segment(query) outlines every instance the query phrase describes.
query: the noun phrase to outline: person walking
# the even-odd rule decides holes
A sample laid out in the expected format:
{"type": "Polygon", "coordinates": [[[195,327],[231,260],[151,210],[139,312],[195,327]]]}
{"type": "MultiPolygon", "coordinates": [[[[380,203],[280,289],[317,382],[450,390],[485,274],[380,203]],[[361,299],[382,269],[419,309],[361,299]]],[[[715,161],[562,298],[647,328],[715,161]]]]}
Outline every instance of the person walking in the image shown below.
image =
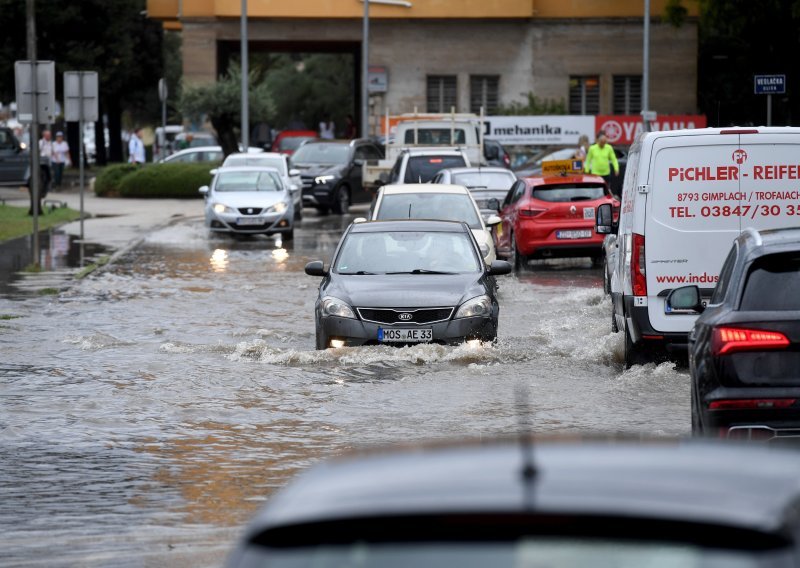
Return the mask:
{"type": "Polygon", "coordinates": [[[51,161],[53,172],[53,181],[54,187],[61,187],[63,173],[65,166],[71,166],[69,147],[68,143],[64,139],[64,135],[62,131],[57,131],[55,137],[55,142],[52,142],[51,161]]]}
{"type": "Polygon", "coordinates": [[[613,168],[615,177],[619,175],[619,165],[614,151],[611,145],[607,142],[607,138],[604,131],[598,133],[596,143],[590,146],[584,163],[584,172],[602,177],[611,189],[611,169],[613,168]]]}
{"type": "Polygon", "coordinates": [[[319,135],[321,139],[335,139],[335,124],[330,118],[326,116],[325,120],[321,121],[319,125],[319,135]]]}
{"type": "Polygon", "coordinates": [[[585,160],[587,156],[590,145],[588,136],[584,134],[579,137],[578,146],[576,150],[574,155],[574,159],[579,160],[585,160]]]}
{"type": "Polygon", "coordinates": [[[143,165],[145,162],[145,150],[144,145],[141,139],[141,128],[136,127],[130,137],[128,149],[129,149],[129,163],[137,165],[143,165]]]}
{"type": "Polygon", "coordinates": [[[346,118],[345,124],[345,128],[343,136],[345,139],[350,140],[356,138],[357,134],[356,128],[353,116],[349,113],[346,118]]]}

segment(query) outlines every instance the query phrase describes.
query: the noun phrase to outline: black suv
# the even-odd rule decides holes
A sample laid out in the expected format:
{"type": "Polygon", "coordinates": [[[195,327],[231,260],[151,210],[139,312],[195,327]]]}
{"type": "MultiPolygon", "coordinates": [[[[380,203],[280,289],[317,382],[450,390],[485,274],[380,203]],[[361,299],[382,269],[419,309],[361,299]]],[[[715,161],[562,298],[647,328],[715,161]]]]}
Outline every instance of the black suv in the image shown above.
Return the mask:
{"type": "Polygon", "coordinates": [[[793,228],[758,232],[748,228],[736,240],[720,272],[719,280],[707,306],[702,306],[698,286],[687,286],[673,290],[668,297],[666,309],[688,313],[702,312],[689,336],[689,360],[691,379],[692,428],[695,433],[710,433],[738,437],[766,439],[800,437],[800,292],[800,229],[793,228]]]}
{"type": "MultiPolygon", "coordinates": [[[[11,129],[4,127],[0,127],[0,186],[9,186],[13,187],[30,186],[30,152],[24,145],[19,142],[11,129]]],[[[41,165],[41,193],[40,198],[46,196],[51,180],[49,159],[42,158],[41,165]]]]}
{"type": "Polygon", "coordinates": [[[363,165],[367,163],[377,165],[378,161],[383,158],[383,151],[373,142],[366,139],[357,139],[348,141],[318,141],[308,142],[299,147],[291,157],[292,168],[300,170],[303,186],[302,193],[303,205],[316,208],[321,214],[332,210],[340,215],[346,213],[350,203],[370,202],[374,195],[363,188],[363,165]]]}

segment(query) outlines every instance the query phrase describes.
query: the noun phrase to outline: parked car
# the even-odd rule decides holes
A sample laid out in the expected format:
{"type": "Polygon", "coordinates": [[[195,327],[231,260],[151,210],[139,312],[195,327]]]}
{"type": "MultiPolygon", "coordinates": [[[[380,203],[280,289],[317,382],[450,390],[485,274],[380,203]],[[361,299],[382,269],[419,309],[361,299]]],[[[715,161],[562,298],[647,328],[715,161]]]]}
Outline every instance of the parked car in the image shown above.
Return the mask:
{"type": "Polygon", "coordinates": [[[273,496],[249,523],[227,563],[228,568],[317,566],[400,567],[530,567],[787,568],[796,567],[800,551],[800,521],[796,512],[800,494],[800,455],[784,449],[700,440],[684,442],[538,440],[468,443],[365,452],[315,465],[273,496]]]}
{"type": "Polygon", "coordinates": [[[301,145],[308,141],[315,140],[318,136],[317,132],[312,130],[285,130],[277,134],[272,144],[271,151],[289,155],[291,156],[301,145]]]}
{"type": "Polygon", "coordinates": [[[467,187],[479,208],[485,224],[488,218],[499,213],[501,204],[517,179],[513,172],[505,168],[495,167],[471,167],[469,168],[451,168],[440,171],[432,180],[432,184],[440,184],[461,185],[467,187]]]}
{"type": "MultiPolygon", "coordinates": [[[[178,151],[164,159],[159,161],[159,163],[185,163],[208,162],[221,162],[225,156],[221,146],[200,146],[178,151]]],[[[248,151],[249,154],[257,154],[263,152],[262,148],[250,147],[248,151]]],[[[240,146],[239,150],[241,153],[242,149],[240,146]]]]}
{"type": "Polygon", "coordinates": [[[596,229],[606,234],[618,233],[614,245],[617,249],[611,280],[612,315],[615,325],[624,335],[625,365],[629,366],[667,358],[673,354],[685,354],[689,335],[698,314],[667,311],[665,301],[671,290],[682,285],[697,284],[705,301],[710,297],[720,274],[720,269],[734,239],[748,226],[757,230],[800,226],[797,210],[795,170],[800,143],[800,127],[761,127],[756,128],[710,128],[689,130],[650,132],[637,137],[629,152],[619,225],[612,222],[610,208],[598,207],[598,218],[605,217],[596,229]]]}
{"type": "Polygon", "coordinates": [[[371,220],[428,219],[464,222],[469,226],[478,244],[481,255],[487,266],[497,259],[491,229],[501,221],[497,215],[490,216],[485,223],[479,209],[469,191],[464,186],[436,184],[401,184],[384,186],[380,189],[370,215],[371,220]]]}
{"type": "Polygon", "coordinates": [[[701,313],[689,335],[689,365],[691,377],[692,429],[694,433],[764,439],[800,438],[800,228],[758,232],[748,228],[735,241],[722,267],[719,280],[706,307],[702,302],[700,289],[696,284],[671,290],[666,302],[667,313],[701,313]]]}
{"type": "Polygon", "coordinates": [[[483,141],[484,149],[484,157],[487,166],[501,167],[502,168],[510,169],[511,165],[511,158],[509,154],[500,142],[492,139],[485,138],[483,141]]]}
{"type": "Polygon", "coordinates": [[[277,169],[282,176],[284,184],[292,192],[296,220],[302,219],[302,180],[300,176],[300,171],[290,167],[287,155],[273,152],[264,152],[260,153],[238,153],[229,155],[224,161],[222,167],[241,166],[245,166],[268,167],[277,169]]]}
{"type": "Polygon", "coordinates": [[[281,234],[286,241],[294,238],[294,207],[291,192],[284,184],[280,172],[274,168],[243,166],[241,167],[222,167],[217,169],[210,186],[203,186],[198,190],[205,197],[205,225],[210,231],[237,234],[262,234],[266,235],[281,234]]]}
{"type": "MultiPolygon", "coordinates": [[[[0,186],[10,186],[17,187],[26,186],[30,187],[31,170],[30,161],[31,163],[30,150],[17,139],[12,129],[5,127],[0,127],[0,186]]],[[[44,198],[50,189],[51,181],[50,159],[41,158],[40,167],[40,197],[44,198]]]]}
{"type": "Polygon", "coordinates": [[[193,131],[187,132],[180,132],[175,135],[172,146],[174,151],[210,146],[214,146],[219,145],[215,135],[209,132],[201,131],[193,131]]]}
{"type": "Polygon", "coordinates": [[[604,235],[595,231],[596,208],[605,203],[619,210],[619,202],[615,200],[603,179],[598,176],[574,174],[564,176],[530,177],[517,181],[508,193],[501,206],[501,222],[495,229],[496,248],[500,257],[508,259],[516,269],[521,269],[531,259],[589,256],[597,263],[602,259],[604,235]]]}
{"type": "Polygon", "coordinates": [[[377,145],[368,139],[338,140],[313,141],[303,144],[291,157],[291,166],[300,171],[303,185],[303,205],[316,208],[323,215],[332,209],[334,213],[343,214],[347,212],[351,203],[369,203],[373,197],[372,193],[365,191],[362,182],[362,168],[365,163],[376,163],[383,155],[377,145]]]}
{"type": "Polygon", "coordinates": [[[466,154],[458,149],[424,148],[412,148],[401,151],[387,178],[382,173],[381,184],[402,184],[427,183],[431,181],[439,171],[446,168],[469,167],[470,163],[466,154]]]}
{"type": "Polygon", "coordinates": [[[306,274],[323,277],[315,307],[316,348],[387,344],[400,345],[428,342],[445,343],[462,343],[469,340],[493,341],[496,337],[499,311],[494,275],[510,273],[510,265],[498,260],[488,267],[484,265],[477,245],[467,225],[459,222],[402,220],[352,223],[339,242],[329,269],[324,269],[322,261],[311,262],[306,267],[306,274]]]}

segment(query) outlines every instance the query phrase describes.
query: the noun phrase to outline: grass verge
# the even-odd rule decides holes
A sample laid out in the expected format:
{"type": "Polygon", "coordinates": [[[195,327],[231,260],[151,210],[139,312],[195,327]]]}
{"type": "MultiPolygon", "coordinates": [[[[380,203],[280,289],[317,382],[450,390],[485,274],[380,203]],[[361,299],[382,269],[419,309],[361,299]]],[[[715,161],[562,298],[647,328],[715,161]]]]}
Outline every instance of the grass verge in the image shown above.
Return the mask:
{"type": "MultiPolygon", "coordinates": [[[[31,234],[33,229],[32,219],[27,213],[29,208],[0,205],[0,241],[5,241],[31,234]]],[[[75,220],[80,218],[80,212],[69,208],[59,208],[52,211],[43,212],[39,217],[39,230],[45,230],[61,224],[75,220]]]]}
{"type": "Polygon", "coordinates": [[[83,279],[84,278],[102,266],[106,265],[110,260],[110,256],[107,255],[102,257],[95,262],[88,264],[73,277],[77,280],[83,279]]]}

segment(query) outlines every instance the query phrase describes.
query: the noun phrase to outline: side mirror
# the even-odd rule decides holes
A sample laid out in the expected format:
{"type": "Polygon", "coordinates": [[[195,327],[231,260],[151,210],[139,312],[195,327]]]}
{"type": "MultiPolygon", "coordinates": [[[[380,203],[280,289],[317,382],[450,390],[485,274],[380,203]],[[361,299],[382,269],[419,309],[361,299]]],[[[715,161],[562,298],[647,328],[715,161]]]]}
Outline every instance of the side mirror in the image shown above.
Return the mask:
{"type": "Polygon", "coordinates": [[[512,272],[512,266],[509,262],[501,260],[496,260],[491,263],[488,270],[489,274],[494,275],[503,275],[508,274],[512,272]]]}
{"type": "Polygon", "coordinates": [[[353,160],[353,165],[359,167],[364,165],[366,160],[359,158],[353,160]]]}
{"type": "Polygon", "coordinates": [[[595,229],[597,234],[611,234],[615,232],[616,228],[614,225],[612,207],[608,202],[598,207],[596,215],[596,222],[595,229]]]}
{"type": "Polygon", "coordinates": [[[323,261],[317,261],[308,262],[305,267],[305,274],[312,276],[327,276],[328,272],[324,268],[323,261]]]}
{"type": "Polygon", "coordinates": [[[205,185],[199,188],[198,191],[201,195],[205,196],[209,193],[210,189],[209,186],[205,185]]]}
{"type": "Polygon", "coordinates": [[[700,296],[700,292],[697,286],[692,285],[678,288],[672,290],[667,297],[665,309],[667,313],[702,313],[705,308],[702,303],[700,296]]]}
{"type": "Polygon", "coordinates": [[[490,215],[486,221],[485,224],[490,227],[500,224],[502,220],[499,216],[495,215],[490,215]]]}
{"type": "Polygon", "coordinates": [[[500,204],[499,200],[495,198],[492,198],[487,201],[487,208],[490,209],[498,211],[500,210],[500,204]]]}
{"type": "Polygon", "coordinates": [[[218,173],[218,169],[216,168],[211,170],[208,172],[212,175],[216,175],[218,173]]]}
{"type": "Polygon", "coordinates": [[[289,172],[289,176],[297,176],[301,175],[301,174],[300,170],[296,169],[290,169],[289,172]]]}
{"type": "Polygon", "coordinates": [[[355,224],[359,224],[362,223],[367,222],[367,218],[362,217],[358,217],[353,220],[354,225],[355,224]]]}

